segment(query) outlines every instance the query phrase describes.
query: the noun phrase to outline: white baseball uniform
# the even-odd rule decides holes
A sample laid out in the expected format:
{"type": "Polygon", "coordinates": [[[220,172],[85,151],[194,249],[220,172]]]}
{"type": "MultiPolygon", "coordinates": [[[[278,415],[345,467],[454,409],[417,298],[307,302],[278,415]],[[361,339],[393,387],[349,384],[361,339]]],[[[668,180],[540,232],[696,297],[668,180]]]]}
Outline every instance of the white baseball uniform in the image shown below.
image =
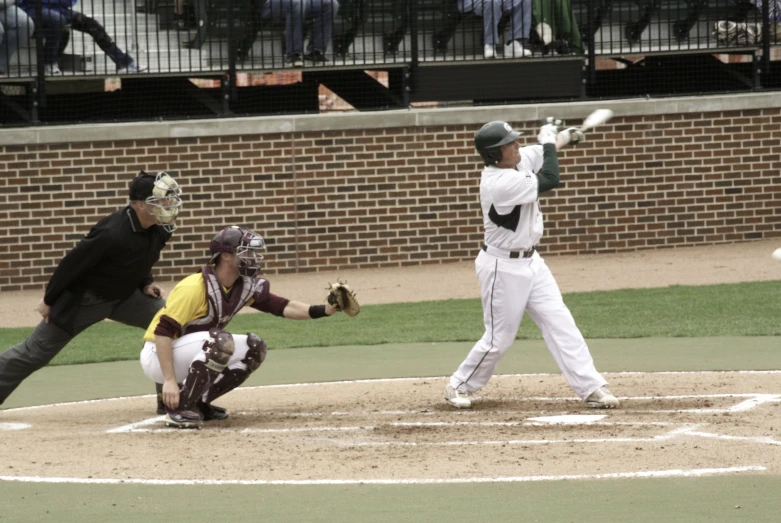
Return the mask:
{"type": "Polygon", "coordinates": [[[607,382],[596,370],[587,345],[562,297],[556,281],[541,256],[533,249],[543,235],[543,218],[538,199],[538,179],[535,173],[542,168],[543,148],[540,144],[521,148],[521,161],[514,170],[487,165],[481,175],[480,196],[485,231],[483,248],[475,259],[476,273],[480,282],[485,332],[450,379],[450,386],[469,392],[477,391],[486,385],[503,356],[514,341],[525,310],[539,328],[548,348],[567,381],[578,396],[584,399],[607,382]]]}

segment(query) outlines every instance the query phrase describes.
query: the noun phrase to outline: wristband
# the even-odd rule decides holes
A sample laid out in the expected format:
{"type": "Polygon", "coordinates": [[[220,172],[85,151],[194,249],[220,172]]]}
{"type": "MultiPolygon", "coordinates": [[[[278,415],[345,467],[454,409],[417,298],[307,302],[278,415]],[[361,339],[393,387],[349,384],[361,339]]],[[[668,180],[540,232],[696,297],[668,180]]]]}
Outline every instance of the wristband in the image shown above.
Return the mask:
{"type": "Polygon", "coordinates": [[[309,314],[310,318],[315,319],[321,318],[326,316],[326,309],[325,305],[311,305],[309,308],[309,314]]]}

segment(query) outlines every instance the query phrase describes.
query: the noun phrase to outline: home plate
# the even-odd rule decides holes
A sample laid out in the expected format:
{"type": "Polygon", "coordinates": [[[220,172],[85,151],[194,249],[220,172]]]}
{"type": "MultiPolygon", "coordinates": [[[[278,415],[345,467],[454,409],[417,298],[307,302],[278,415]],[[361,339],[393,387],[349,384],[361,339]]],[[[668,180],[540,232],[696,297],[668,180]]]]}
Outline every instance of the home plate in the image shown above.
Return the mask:
{"type": "Polygon", "coordinates": [[[528,418],[528,420],[533,421],[554,424],[584,424],[598,421],[608,417],[605,415],[559,415],[555,416],[548,416],[528,418]]]}

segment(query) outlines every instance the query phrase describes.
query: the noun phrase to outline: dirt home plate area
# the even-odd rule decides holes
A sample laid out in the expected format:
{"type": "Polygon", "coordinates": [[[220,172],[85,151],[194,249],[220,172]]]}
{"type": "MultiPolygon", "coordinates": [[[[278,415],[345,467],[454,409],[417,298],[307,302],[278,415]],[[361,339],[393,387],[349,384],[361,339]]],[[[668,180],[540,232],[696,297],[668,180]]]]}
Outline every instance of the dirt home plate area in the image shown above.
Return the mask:
{"type": "MultiPolygon", "coordinates": [[[[5,450],[0,478],[28,478],[32,481],[285,484],[418,483],[505,481],[533,481],[587,477],[638,477],[758,473],[781,474],[781,437],[777,421],[781,413],[781,371],[604,373],[622,403],[618,410],[587,410],[559,374],[499,375],[478,393],[473,410],[453,410],[442,399],[446,376],[281,385],[239,388],[216,402],[232,411],[228,421],[207,423],[202,430],[170,430],[154,412],[151,396],[120,398],[0,410],[0,444],[5,450]]],[[[613,288],[629,272],[625,288],[781,279],[781,264],[769,258],[779,242],[762,242],[716,247],[680,249],[606,256],[552,257],[548,261],[564,292],[613,288]],[[745,271],[746,259],[751,259],[752,272],[745,271]]],[[[459,289],[454,298],[477,298],[477,285],[471,264],[454,264],[428,268],[345,272],[367,304],[386,302],[391,290],[414,282],[414,301],[443,298],[443,288],[459,289]],[[425,280],[433,291],[425,295],[425,280]]],[[[333,274],[321,274],[277,277],[281,295],[297,296],[294,280],[328,280],[333,274]]],[[[17,304],[34,305],[35,294],[17,293],[17,304]]],[[[259,372],[273,372],[271,358],[259,372]]]]}
{"type": "Polygon", "coordinates": [[[221,402],[234,413],[228,421],[209,423],[203,430],[166,429],[161,416],[151,415],[149,398],[130,398],[10,411],[3,416],[3,423],[19,429],[2,431],[2,445],[6,449],[5,472],[16,476],[107,479],[338,483],[354,481],[367,482],[450,481],[534,477],[625,474],[676,470],[708,470],[712,473],[754,471],[781,472],[781,440],[773,437],[781,407],[781,394],[767,394],[762,391],[778,390],[779,373],[723,373],[617,374],[609,376],[615,390],[622,391],[623,408],[607,412],[585,409],[558,375],[497,376],[482,392],[474,410],[454,410],[439,400],[445,379],[406,379],[244,388],[233,392],[221,402]]]}

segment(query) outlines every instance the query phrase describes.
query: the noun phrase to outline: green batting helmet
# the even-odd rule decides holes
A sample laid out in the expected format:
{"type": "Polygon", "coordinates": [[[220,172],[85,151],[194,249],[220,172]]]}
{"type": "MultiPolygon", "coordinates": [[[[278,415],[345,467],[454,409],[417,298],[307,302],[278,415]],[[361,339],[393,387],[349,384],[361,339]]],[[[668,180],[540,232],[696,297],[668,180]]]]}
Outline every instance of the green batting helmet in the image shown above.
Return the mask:
{"type": "Polygon", "coordinates": [[[513,142],[520,136],[519,132],[513,130],[509,124],[503,121],[493,121],[486,124],[479,130],[475,136],[474,141],[476,149],[483,159],[486,165],[493,165],[497,163],[501,160],[500,146],[513,142]]]}

